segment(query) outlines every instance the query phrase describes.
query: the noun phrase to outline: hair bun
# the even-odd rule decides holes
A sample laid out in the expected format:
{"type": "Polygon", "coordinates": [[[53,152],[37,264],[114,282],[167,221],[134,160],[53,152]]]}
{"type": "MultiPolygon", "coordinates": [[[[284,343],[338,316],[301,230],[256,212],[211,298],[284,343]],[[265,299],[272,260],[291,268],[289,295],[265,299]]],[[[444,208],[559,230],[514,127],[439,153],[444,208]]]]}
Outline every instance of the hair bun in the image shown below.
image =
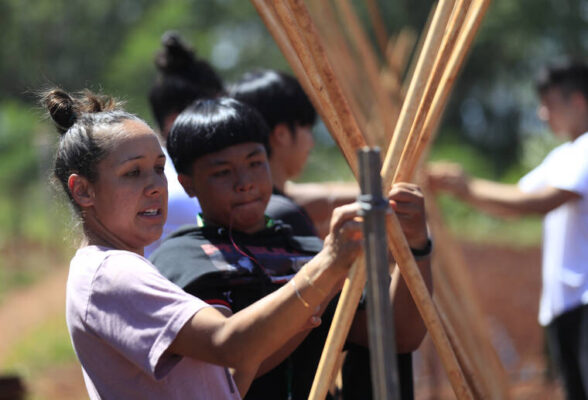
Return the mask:
{"type": "Polygon", "coordinates": [[[41,102],[48,112],[54,122],[59,133],[63,135],[70,128],[75,124],[82,113],[95,113],[113,111],[118,109],[122,105],[112,97],[96,94],[88,90],[84,90],[74,97],[62,89],[56,88],[41,94],[41,102]]]}
{"type": "Polygon", "coordinates": [[[160,72],[170,74],[184,74],[196,64],[196,58],[194,50],[185,42],[177,31],[166,31],[162,37],[162,44],[163,48],[156,56],[155,63],[160,72]]]}
{"type": "Polygon", "coordinates": [[[42,95],[42,104],[44,105],[55,124],[59,133],[63,135],[75,122],[78,116],[78,111],[76,106],[76,102],[68,93],[61,89],[53,89],[42,95]]]}

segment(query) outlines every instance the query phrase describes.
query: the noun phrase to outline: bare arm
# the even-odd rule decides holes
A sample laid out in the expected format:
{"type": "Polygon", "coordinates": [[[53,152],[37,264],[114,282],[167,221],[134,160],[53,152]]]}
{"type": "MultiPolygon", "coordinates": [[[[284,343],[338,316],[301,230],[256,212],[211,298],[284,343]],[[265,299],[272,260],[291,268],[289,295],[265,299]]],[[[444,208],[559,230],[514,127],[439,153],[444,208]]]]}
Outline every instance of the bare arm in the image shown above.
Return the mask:
{"type": "Polygon", "coordinates": [[[321,238],[325,237],[329,230],[329,222],[334,208],[354,202],[359,194],[359,189],[356,182],[349,182],[299,183],[287,182],[285,186],[285,193],[292,198],[295,203],[304,208],[313,222],[321,238]]]}
{"type": "Polygon", "coordinates": [[[325,246],[293,279],[294,284],[288,284],[228,318],[212,307],[202,309],[181,329],[169,350],[175,353],[212,363],[227,366],[236,370],[237,384],[242,395],[246,393],[262,362],[287,344],[290,339],[305,329],[311,328],[309,323],[318,306],[334,291],[338,289],[360,247],[360,230],[357,223],[350,221],[357,213],[357,205],[352,205],[338,209],[334,216],[331,232],[325,241],[325,246]]]}
{"type": "MultiPolygon", "coordinates": [[[[389,193],[391,205],[397,216],[410,247],[414,249],[424,249],[428,242],[428,237],[424,207],[424,197],[417,185],[405,183],[399,183],[394,185],[389,193]]],[[[393,289],[397,285],[391,281],[390,288],[390,300],[393,307],[396,344],[396,350],[400,353],[412,352],[418,348],[426,333],[426,328],[415,303],[403,279],[399,276],[400,281],[394,294],[393,289]]],[[[350,340],[360,345],[367,346],[367,314],[365,310],[358,310],[350,332],[350,340]]],[[[417,261],[418,266],[429,291],[432,291],[432,278],[430,264],[430,257],[425,257],[417,261]]]]}
{"type": "Polygon", "coordinates": [[[535,214],[543,215],[569,201],[580,198],[580,194],[552,187],[547,187],[539,191],[529,193],[523,192],[515,185],[498,183],[482,179],[469,177],[459,165],[447,163],[438,163],[430,165],[428,175],[430,184],[432,189],[438,191],[445,191],[450,193],[462,200],[483,211],[500,216],[514,216],[535,214]]]}

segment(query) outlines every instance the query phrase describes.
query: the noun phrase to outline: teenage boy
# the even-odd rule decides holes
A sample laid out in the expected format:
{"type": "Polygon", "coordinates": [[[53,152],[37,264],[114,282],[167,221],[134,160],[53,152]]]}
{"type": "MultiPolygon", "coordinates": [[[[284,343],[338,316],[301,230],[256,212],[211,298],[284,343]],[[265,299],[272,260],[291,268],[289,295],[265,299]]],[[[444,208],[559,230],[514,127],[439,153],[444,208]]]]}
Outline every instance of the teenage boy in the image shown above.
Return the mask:
{"type": "MultiPolygon", "coordinates": [[[[355,201],[359,192],[356,184],[311,183],[297,184],[288,181],[296,177],[302,172],[314,143],[311,129],[316,121],[316,113],[314,108],[297,79],[291,75],[279,71],[260,69],[243,74],[242,78],[227,88],[232,97],[253,107],[263,116],[270,129],[269,142],[270,153],[269,160],[274,187],[272,196],[266,210],[267,215],[291,225],[295,235],[310,235],[323,237],[328,232],[330,216],[335,206],[355,201]]],[[[343,400],[371,399],[371,383],[369,353],[366,347],[349,344],[342,371],[343,375],[343,400]]],[[[412,376],[412,357],[409,353],[398,355],[399,370],[402,374],[402,399],[413,399],[412,376]]]]}
{"type": "Polygon", "coordinates": [[[301,86],[293,76],[277,71],[261,69],[245,73],[240,80],[229,86],[228,91],[230,96],[256,109],[263,117],[270,130],[269,139],[269,162],[273,184],[273,194],[266,210],[268,216],[283,221],[292,227],[294,234],[301,236],[316,236],[317,232],[311,219],[306,211],[285,194],[285,185],[287,181],[296,177],[302,172],[314,143],[312,128],[316,121],[316,112],[301,86]]]}
{"type": "Polygon", "coordinates": [[[535,214],[544,215],[543,226],[543,285],[538,322],[545,327],[550,352],[563,377],[568,399],[587,399],[588,389],[588,133],[588,67],[585,63],[567,62],[545,69],[539,76],[536,84],[541,103],[538,115],[547,122],[555,135],[568,141],[551,151],[541,164],[522,178],[517,185],[500,184],[467,176],[459,166],[449,164],[432,164],[429,174],[432,189],[447,191],[482,210],[499,215],[512,215],[535,214]]]}
{"type": "MultiPolygon", "coordinates": [[[[315,255],[322,245],[320,239],[311,236],[295,237],[289,227],[266,217],[265,210],[272,191],[272,184],[267,153],[269,130],[260,114],[250,107],[231,98],[221,98],[213,100],[199,101],[181,113],[173,125],[167,144],[169,153],[176,168],[180,182],[189,195],[198,197],[202,210],[196,225],[181,229],[164,241],[161,246],[152,256],[152,261],[163,274],[178,285],[228,314],[236,312],[287,282],[297,269],[315,255]]],[[[307,399],[329,326],[328,322],[334,305],[333,301],[323,316],[323,325],[297,340],[262,366],[245,399],[307,399]],[[295,349],[285,361],[273,367],[295,349]]],[[[423,197],[416,185],[398,183],[389,193],[391,204],[398,216],[409,244],[416,251],[430,252],[425,219],[423,197]]],[[[398,289],[394,303],[397,349],[400,353],[418,348],[426,329],[403,281],[398,289]]],[[[358,309],[347,341],[367,346],[366,314],[364,310],[358,309]]],[[[418,260],[422,273],[430,287],[431,279],[429,256],[418,260]]]]}

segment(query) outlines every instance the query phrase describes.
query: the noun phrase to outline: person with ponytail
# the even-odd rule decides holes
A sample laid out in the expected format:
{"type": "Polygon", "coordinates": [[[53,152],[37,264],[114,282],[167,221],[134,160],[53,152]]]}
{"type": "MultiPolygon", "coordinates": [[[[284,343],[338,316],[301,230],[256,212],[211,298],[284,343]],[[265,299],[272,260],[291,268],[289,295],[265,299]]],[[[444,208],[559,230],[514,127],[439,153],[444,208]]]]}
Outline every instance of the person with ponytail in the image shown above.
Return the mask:
{"type": "MultiPolygon", "coordinates": [[[[165,144],[170,129],[176,117],[189,105],[197,99],[216,97],[224,92],[223,82],[210,65],[204,60],[198,58],[193,50],[176,31],[168,31],[163,34],[161,42],[162,47],[155,57],[155,65],[157,69],[157,75],[148,95],[150,106],[158,126],[164,153],[166,153],[165,144]]],[[[183,225],[189,223],[201,210],[197,198],[188,196],[178,181],[176,171],[168,156],[165,168],[165,174],[168,180],[168,216],[161,238],[145,248],[145,253],[148,257],[159,245],[161,240],[183,225]]]]}
{"type": "Polygon", "coordinates": [[[144,247],[160,237],[167,213],[167,185],[164,169],[166,157],[153,130],[139,118],[122,110],[116,100],[88,92],[72,95],[60,89],[53,89],[42,94],[42,103],[53,120],[60,135],[54,166],[54,177],[68,197],[81,223],[81,244],[71,261],[66,290],[66,321],[75,352],[81,364],[90,399],[241,399],[262,364],[276,364],[299,336],[320,323],[319,309],[341,286],[352,260],[359,252],[361,236],[359,224],[354,221],[358,208],[354,205],[339,209],[332,221],[332,229],[322,250],[300,270],[291,282],[233,315],[228,316],[196,297],[187,293],[161,275],[144,256],[144,247]]]}
{"type": "MultiPolygon", "coordinates": [[[[289,286],[298,286],[301,275],[313,287],[313,280],[303,272],[332,242],[329,233],[324,242],[315,236],[300,236],[288,225],[267,215],[267,206],[272,194],[272,184],[270,164],[270,130],[261,114],[253,107],[229,97],[220,97],[214,99],[198,100],[181,113],[173,124],[167,143],[167,148],[177,171],[179,180],[188,194],[198,197],[203,210],[193,222],[170,235],[149,258],[165,277],[227,315],[236,314],[261,298],[289,286]]],[[[321,307],[323,324],[310,332],[300,343],[290,342],[296,349],[281,363],[272,368],[266,362],[259,370],[245,400],[299,400],[308,398],[336,304],[335,300],[321,307]]],[[[409,183],[396,183],[389,192],[390,207],[395,210],[409,244],[419,256],[418,264],[428,285],[432,287],[430,264],[431,243],[428,239],[423,195],[417,185],[409,183]]],[[[402,353],[414,351],[420,344],[426,331],[419,313],[405,283],[401,280],[390,301],[394,308],[396,349],[402,353]]],[[[367,348],[366,308],[358,307],[349,334],[348,343],[367,348]]],[[[267,337],[278,335],[277,330],[262,333],[267,337]]],[[[336,220],[341,208],[336,208],[333,215],[336,220]]],[[[355,207],[355,203],[343,207],[355,207]]]]}

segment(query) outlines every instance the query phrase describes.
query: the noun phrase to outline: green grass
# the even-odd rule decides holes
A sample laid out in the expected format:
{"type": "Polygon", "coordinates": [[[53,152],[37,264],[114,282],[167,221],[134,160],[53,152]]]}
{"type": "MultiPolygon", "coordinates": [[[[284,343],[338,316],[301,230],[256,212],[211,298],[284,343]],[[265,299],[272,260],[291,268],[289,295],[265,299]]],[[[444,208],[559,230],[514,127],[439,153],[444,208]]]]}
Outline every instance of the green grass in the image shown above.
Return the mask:
{"type": "Polygon", "coordinates": [[[33,379],[47,369],[60,365],[75,361],[76,357],[71,344],[65,321],[65,314],[60,314],[50,318],[30,332],[25,335],[15,344],[10,352],[5,358],[2,367],[3,372],[14,372],[24,376],[26,380],[33,379]]]}
{"type": "Polygon", "coordinates": [[[542,236],[542,222],[540,217],[525,217],[513,219],[504,219],[490,216],[479,212],[469,206],[445,195],[439,197],[438,201],[448,228],[454,234],[456,238],[466,239],[469,241],[508,245],[518,247],[535,246],[540,245],[542,236]]]}

